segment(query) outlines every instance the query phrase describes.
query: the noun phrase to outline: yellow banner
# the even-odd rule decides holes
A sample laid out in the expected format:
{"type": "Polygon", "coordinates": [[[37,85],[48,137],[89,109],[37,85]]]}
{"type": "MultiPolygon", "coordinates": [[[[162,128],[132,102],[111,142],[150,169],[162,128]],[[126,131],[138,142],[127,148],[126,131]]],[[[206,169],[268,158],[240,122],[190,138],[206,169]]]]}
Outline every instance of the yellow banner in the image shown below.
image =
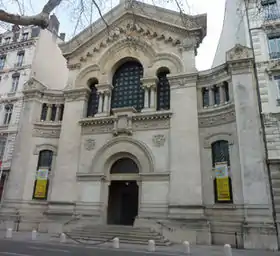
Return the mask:
{"type": "Polygon", "coordinates": [[[229,182],[229,178],[228,177],[224,177],[220,178],[218,177],[216,178],[217,196],[217,200],[220,201],[230,201],[231,199],[231,195],[229,182]]]}
{"type": "Polygon", "coordinates": [[[43,199],[47,197],[47,180],[42,180],[38,179],[36,182],[36,185],[34,193],[34,198],[39,199],[43,199]]]}

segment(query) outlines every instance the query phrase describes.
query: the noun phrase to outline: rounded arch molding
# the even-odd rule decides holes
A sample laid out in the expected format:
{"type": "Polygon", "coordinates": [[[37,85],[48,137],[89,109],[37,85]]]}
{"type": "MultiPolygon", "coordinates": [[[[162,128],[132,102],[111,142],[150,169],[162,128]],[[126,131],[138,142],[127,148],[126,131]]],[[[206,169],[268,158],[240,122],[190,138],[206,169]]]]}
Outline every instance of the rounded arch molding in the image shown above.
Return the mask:
{"type": "Polygon", "coordinates": [[[39,155],[40,151],[44,150],[48,150],[52,151],[54,155],[58,155],[57,154],[58,149],[57,146],[50,144],[38,144],[40,145],[36,145],[33,152],[34,155],[39,155]]]}
{"type": "Polygon", "coordinates": [[[101,77],[100,69],[98,65],[96,64],[93,64],[89,65],[80,70],[80,71],[76,77],[75,82],[75,88],[80,87],[86,87],[87,85],[88,80],[91,78],[95,78],[100,79],[101,77]]]}
{"type": "Polygon", "coordinates": [[[234,139],[232,133],[219,133],[217,134],[213,134],[209,136],[205,137],[204,142],[204,148],[211,148],[212,143],[214,143],[216,141],[223,140],[228,141],[229,145],[233,145],[234,143],[234,139]]]}
{"type": "Polygon", "coordinates": [[[110,171],[113,164],[118,160],[122,158],[130,158],[135,162],[138,167],[140,173],[149,173],[154,172],[154,159],[151,151],[141,142],[133,139],[129,137],[118,137],[111,140],[101,147],[96,154],[92,161],[92,165],[91,172],[94,173],[102,173],[105,175],[110,175],[110,171]]]}
{"type": "Polygon", "coordinates": [[[155,73],[159,68],[160,68],[163,66],[167,67],[170,71],[171,74],[183,73],[183,64],[180,58],[176,55],[172,53],[160,53],[156,55],[156,56],[153,60],[153,69],[155,73]]]}
{"type": "Polygon", "coordinates": [[[125,58],[133,58],[139,60],[143,67],[145,72],[146,69],[152,66],[153,59],[155,58],[157,54],[150,44],[142,40],[137,40],[133,41],[125,39],[122,39],[111,45],[100,57],[98,64],[100,68],[103,75],[108,73],[109,77],[108,78],[109,82],[116,68],[116,63],[125,58]]]}

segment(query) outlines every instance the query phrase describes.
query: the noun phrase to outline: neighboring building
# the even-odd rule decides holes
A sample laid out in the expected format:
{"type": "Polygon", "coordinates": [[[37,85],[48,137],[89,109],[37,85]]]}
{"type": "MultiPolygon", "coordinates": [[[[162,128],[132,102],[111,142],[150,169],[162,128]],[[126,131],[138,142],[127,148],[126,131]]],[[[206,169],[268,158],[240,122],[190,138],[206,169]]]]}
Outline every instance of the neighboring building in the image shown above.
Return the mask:
{"type": "Polygon", "coordinates": [[[241,45],[232,45],[231,49],[223,51],[224,63],[210,70],[198,72],[195,66],[196,51],[206,34],[206,15],[191,16],[137,2],[132,7],[127,0],[122,2],[103,17],[110,26],[109,32],[101,19],[83,31],[69,42],[60,46],[68,62],[69,74],[64,90],[62,84],[45,85],[39,80],[31,79],[24,87],[24,107],[20,131],[12,164],[14,175],[10,177],[2,210],[11,217],[16,210],[20,216],[19,229],[31,229],[35,227],[42,231],[61,231],[62,224],[79,214],[81,223],[112,224],[147,226],[163,231],[168,239],[180,241],[185,240],[200,244],[220,244],[229,243],[247,248],[277,248],[277,240],[273,217],[263,148],[255,82],[252,70],[253,56],[250,49],[241,45]]]}
{"type": "Polygon", "coordinates": [[[225,18],[224,25],[216,55],[213,63],[213,67],[223,63],[224,59],[223,51],[231,48],[233,44],[239,43],[243,45],[248,46],[254,49],[254,54],[256,65],[256,70],[258,82],[259,96],[259,101],[261,105],[264,128],[260,132],[265,132],[266,153],[265,157],[268,164],[268,171],[271,181],[270,187],[274,206],[274,217],[280,231],[280,137],[280,46],[280,0],[274,0],[251,1],[248,5],[248,16],[245,10],[244,1],[238,0],[230,0],[226,2],[225,18]],[[247,17],[250,23],[248,27],[247,17]]]}
{"type": "Polygon", "coordinates": [[[21,27],[14,25],[11,30],[0,35],[0,160],[3,161],[0,186],[0,197],[2,198],[3,191],[6,187],[7,179],[12,171],[16,175],[16,170],[11,170],[11,164],[16,140],[20,125],[21,114],[23,106],[23,95],[22,91],[25,83],[32,78],[37,79],[50,88],[54,86],[58,88],[64,84],[67,78],[67,69],[65,59],[61,56],[61,52],[57,44],[63,42],[58,35],[59,23],[56,17],[52,15],[49,29],[43,30],[35,26],[21,27]]]}

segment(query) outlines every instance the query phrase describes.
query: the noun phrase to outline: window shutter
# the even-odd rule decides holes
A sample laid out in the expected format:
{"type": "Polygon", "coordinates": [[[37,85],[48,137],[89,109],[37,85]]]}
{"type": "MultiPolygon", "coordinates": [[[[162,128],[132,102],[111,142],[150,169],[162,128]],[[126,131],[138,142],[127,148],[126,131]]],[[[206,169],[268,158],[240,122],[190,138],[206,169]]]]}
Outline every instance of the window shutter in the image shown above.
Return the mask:
{"type": "Polygon", "coordinates": [[[32,29],[31,36],[32,38],[37,37],[38,37],[40,32],[40,28],[38,27],[33,27],[32,29]]]}

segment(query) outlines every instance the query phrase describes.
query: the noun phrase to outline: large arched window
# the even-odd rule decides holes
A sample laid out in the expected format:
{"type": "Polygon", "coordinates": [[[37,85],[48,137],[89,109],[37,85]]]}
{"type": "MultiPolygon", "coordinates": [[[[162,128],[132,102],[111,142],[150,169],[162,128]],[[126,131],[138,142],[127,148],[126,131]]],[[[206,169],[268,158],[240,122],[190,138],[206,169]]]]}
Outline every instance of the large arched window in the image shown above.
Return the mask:
{"type": "Polygon", "coordinates": [[[127,61],[117,69],[113,77],[113,86],[111,104],[111,108],[134,107],[138,112],[142,109],[144,105],[144,92],[141,86],[141,79],[143,75],[143,67],[139,62],[135,61],[127,61]]]}
{"type": "Polygon", "coordinates": [[[167,68],[160,68],[157,73],[158,80],[157,91],[157,110],[169,110],[170,108],[170,85],[167,76],[170,72],[167,68]]]}
{"type": "Polygon", "coordinates": [[[212,152],[212,163],[213,167],[214,167],[216,163],[225,162],[227,162],[228,166],[230,166],[229,150],[229,146],[227,141],[221,140],[215,142],[211,144],[212,152]]]}
{"type": "Polygon", "coordinates": [[[90,91],[90,95],[88,101],[87,113],[87,117],[94,116],[98,111],[98,95],[97,93],[96,84],[98,84],[98,80],[94,78],[89,80],[88,84],[90,91]]]}
{"type": "Polygon", "coordinates": [[[53,157],[53,151],[49,150],[42,150],[41,152],[40,150],[38,161],[36,175],[33,193],[33,199],[47,200],[49,183],[49,178],[51,170],[52,163],[53,157]]]}
{"type": "Polygon", "coordinates": [[[215,202],[218,203],[231,203],[233,202],[232,191],[232,183],[231,178],[229,174],[230,159],[229,152],[229,146],[228,141],[222,140],[220,140],[215,142],[211,144],[212,152],[212,164],[215,169],[214,188],[215,198],[215,202]]]}

